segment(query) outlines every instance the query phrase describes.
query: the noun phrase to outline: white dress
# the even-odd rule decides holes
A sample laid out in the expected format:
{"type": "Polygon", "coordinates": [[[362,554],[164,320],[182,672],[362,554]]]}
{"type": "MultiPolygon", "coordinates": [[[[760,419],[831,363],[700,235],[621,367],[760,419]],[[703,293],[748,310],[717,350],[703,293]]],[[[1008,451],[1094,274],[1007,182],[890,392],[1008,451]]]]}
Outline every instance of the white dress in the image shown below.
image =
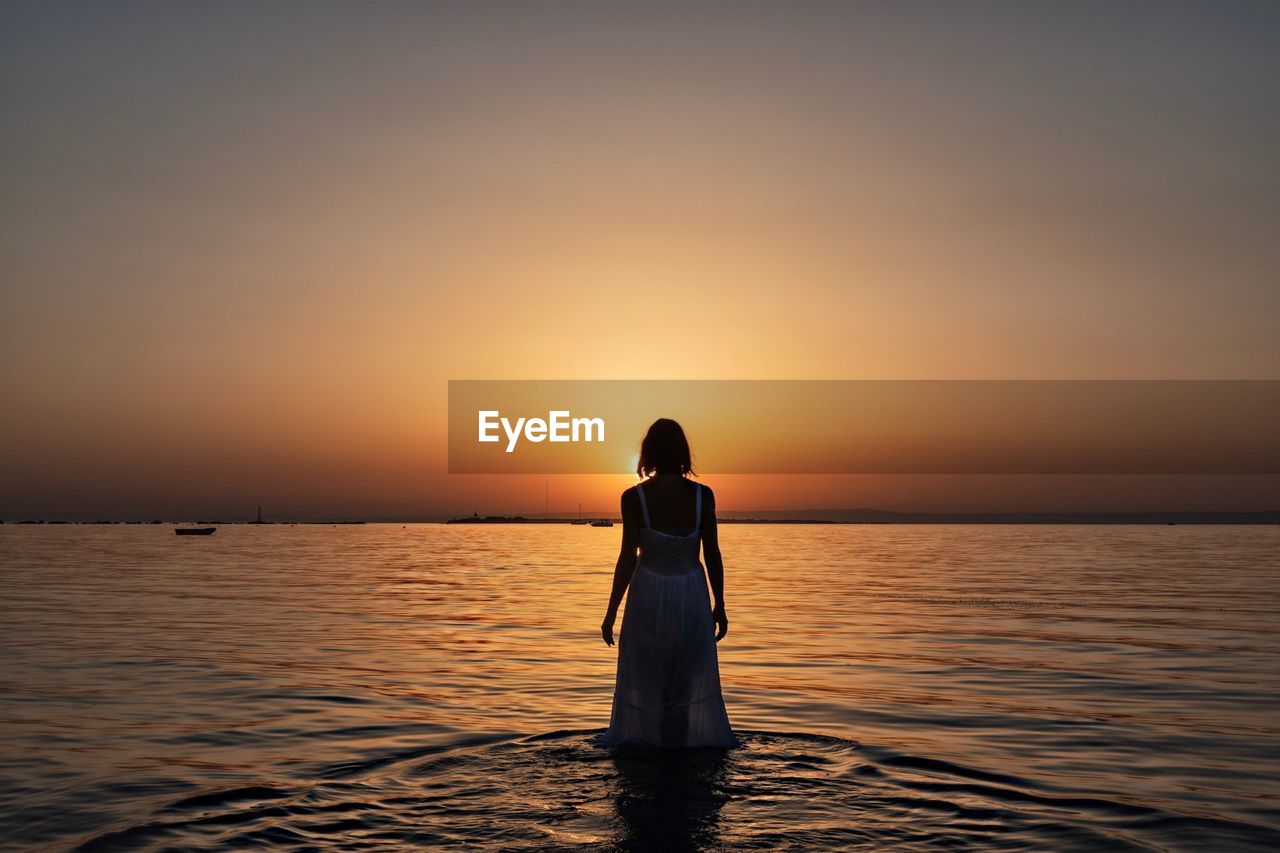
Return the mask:
{"type": "Polygon", "coordinates": [[[629,587],[619,643],[617,675],[610,724],[600,741],[603,746],[630,744],[659,747],[731,747],[739,744],[730,727],[721,692],[713,619],[706,576],[699,559],[702,486],[696,485],[695,530],[685,537],[651,530],[644,489],[637,487],[644,522],[639,534],[639,560],[629,587]]]}

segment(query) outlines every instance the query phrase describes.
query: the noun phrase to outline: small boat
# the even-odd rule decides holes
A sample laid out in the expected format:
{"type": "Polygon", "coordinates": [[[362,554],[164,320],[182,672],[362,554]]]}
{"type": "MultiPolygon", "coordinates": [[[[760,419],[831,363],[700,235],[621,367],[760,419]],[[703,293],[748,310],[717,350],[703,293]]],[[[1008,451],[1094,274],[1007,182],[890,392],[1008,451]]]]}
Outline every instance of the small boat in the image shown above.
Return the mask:
{"type": "Polygon", "coordinates": [[[589,523],[588,520],[583,518],[582,515],[581,504],[579,504],[578,513],[578,518],[570,522],[574,525],[586,525],[589,523]]]}
{"type": "Polygon", "coordinates": [[[608,519],[601,519],[590,522],[590,527],[605,528],[610,528],[614,526],[614,523],[608,519]]]}
{"type": "Polygon", "coordinates": [[[210,535],[214,533],[217,528],[215,527],[205,527],[201,528],[175,528],[175,535],[210,535]]]}

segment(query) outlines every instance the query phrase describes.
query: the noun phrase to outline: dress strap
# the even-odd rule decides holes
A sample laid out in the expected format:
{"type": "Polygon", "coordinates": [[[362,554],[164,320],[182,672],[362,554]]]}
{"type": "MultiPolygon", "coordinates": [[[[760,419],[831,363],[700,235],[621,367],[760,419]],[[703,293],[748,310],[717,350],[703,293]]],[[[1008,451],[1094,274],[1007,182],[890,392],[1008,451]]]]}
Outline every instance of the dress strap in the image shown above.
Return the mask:
{"type": "Polygon", "coordinates": [[[701,522],[702,488],[701,484],[695,484],[696,488],[695,509],[695,531],[700,530],[701,522]]]}
{"type": "Polygon", "coordinates": [[[643,528],[650,528],[650,522],[646,499],[643,490],[642,484],[637,484],[636,489],[639,498],[643,519],[643,528]]]}

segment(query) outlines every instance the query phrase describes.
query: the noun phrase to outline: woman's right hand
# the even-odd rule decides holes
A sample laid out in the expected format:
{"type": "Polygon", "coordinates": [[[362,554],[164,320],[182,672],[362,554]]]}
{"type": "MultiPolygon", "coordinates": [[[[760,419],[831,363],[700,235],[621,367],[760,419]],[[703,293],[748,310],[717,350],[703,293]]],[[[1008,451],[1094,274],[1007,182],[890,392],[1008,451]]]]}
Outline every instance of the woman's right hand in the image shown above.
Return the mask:
{"type": "Polygon", "coordinates": [[[726,636],[728,632],[728,622],[726,610],[723,605],[718,605],[713,612],[713,618],[717,628],[715,639],[717,643],[726,636]]]}
{"type": "Polygon", "coordinates": [[[607,612],[601,626],[601,631],[602,637],[606,645],[612,647],[614,644],[614,631],[615,615],[607,612]]]}

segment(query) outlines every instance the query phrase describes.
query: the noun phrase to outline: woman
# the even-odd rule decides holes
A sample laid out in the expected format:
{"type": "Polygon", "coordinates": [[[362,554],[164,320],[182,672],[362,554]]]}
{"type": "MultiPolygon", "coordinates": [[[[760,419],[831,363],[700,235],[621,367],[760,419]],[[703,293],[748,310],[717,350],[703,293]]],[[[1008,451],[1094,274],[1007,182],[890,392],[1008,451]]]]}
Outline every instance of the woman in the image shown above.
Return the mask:
{"type": "Polygon", "coordinates": [[[600,742],[607,747],[625,743],[666,747],[730,747],[736,745],[721,695],[716,644],[729,631],[723,592],[723,562],[719,548],[713,492],[687,478],[692,474],[690,448],[681,426],[671,419],[659,419],[651,426],[642,444],[637,471],[643,482],[621,494],[623,533],[609,604],[601,629],[604,642],[612,647],[614,623],[624,592],[628,598],[621,633],[615,691],[610,724],[600,742]],[[708,576],[715,603],[712,610],[707,593],[708,576]],[[699,561],[699,543],[706,560],[706,572],[699,561]]]}

